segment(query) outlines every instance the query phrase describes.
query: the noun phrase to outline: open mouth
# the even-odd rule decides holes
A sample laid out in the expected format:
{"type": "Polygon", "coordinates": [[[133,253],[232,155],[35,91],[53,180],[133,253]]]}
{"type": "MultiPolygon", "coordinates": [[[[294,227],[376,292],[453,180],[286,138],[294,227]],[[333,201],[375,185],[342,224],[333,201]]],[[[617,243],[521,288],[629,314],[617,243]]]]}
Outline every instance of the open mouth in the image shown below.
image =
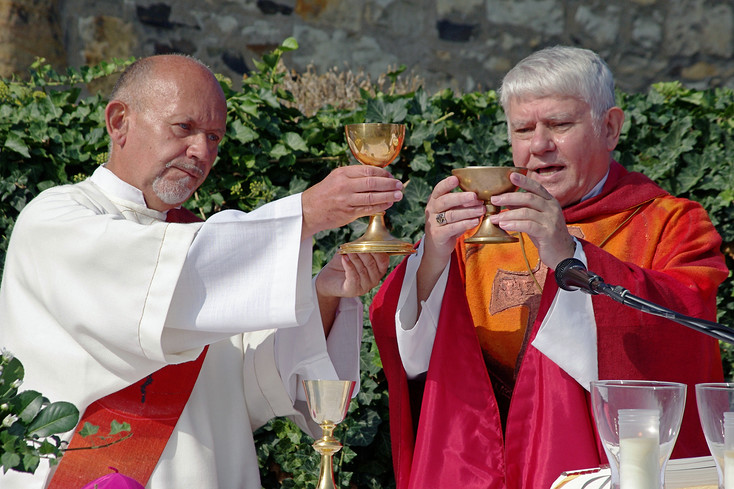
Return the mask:
{"type": "Polygon", "coordinates": [[[546,166],[548,167],[543,167],[530,170],[533,173],[535,173],[540,176],[550,176],[559,172],[563,170],[563,166],[546,166]]]}

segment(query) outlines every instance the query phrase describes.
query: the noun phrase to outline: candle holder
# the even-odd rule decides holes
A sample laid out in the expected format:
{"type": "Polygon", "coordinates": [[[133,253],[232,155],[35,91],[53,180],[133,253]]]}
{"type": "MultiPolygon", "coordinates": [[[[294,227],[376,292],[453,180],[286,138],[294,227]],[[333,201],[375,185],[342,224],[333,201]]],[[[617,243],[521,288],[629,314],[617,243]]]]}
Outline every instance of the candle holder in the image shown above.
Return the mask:
{"type": "Polygon", "coordinates": [[[703,383],[695,385],[696,398],[701,425],[710,451],[714,459],[717,470],[719,489],[734,489],[734,383],[703,383]]]}
{"type": "Polygon", "coordinates": [[[680,429],[686,398],[686,384],[669,382],[618,380],[606,380],[591,382],[591,398],[596,426],[609,462],[613,489],[663,489],[665,468],[671,454],[680,429]]]}

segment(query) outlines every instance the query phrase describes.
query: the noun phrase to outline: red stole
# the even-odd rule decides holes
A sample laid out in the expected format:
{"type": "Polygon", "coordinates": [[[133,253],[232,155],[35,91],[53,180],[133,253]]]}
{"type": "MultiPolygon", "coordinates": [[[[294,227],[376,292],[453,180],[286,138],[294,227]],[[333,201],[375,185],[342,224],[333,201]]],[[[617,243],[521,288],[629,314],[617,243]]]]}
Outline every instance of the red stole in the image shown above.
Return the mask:
{"type": "MultiPolygon", "coordinates": [[[[78,488],[110,473],[112,468],[133,479],[145,486],[152,473],[189,398],[196,381],[207,351],[206,347],[197,359],[186,363],[169,365],[125,388],[96,401],[87,407],[75,430],[73,437],[53,476],[47,489],[71,489],[78,488]],[[126,422],[131,425],[132,437],[106,447],[95,449],[89,448],[104,443],[93,436],[83,438],[79,433],[87,422],[100,427],[103,433],[114,419],[120,423],[126,422]]],[[[171,209],[167,215],[167,222],[189,223],[202,220],[186,209],[171,209]]]]}

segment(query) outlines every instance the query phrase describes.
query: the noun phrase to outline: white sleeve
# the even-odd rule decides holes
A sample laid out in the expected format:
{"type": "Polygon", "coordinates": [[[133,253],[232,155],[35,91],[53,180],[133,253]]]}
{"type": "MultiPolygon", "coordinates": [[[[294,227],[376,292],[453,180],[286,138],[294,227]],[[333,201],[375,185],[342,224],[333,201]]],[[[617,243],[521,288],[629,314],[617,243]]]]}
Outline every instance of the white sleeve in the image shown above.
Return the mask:
{"type": "Polygon", "coordinates": [[[277,416],[288,416],[310,435],[317,436],[321,431],[311,420],[308,414],[301,380],[357,380],[353,396],[357,394],[359,387],[359,367],[363,317],[363,307],[361,301],[355,298],[343,298],[340,303],[328,339],[324,337],[323,327],[318,309],[302,327],[250,332],[243,335],[245,348],[244,380],[248,415],[254,428],[277,416]]]}
{"type": "Polygon", "coordinates": [[[430,359],[448,276],[449,264],[443,271],[427,300],[421,303],[421,314],[417,318],[417,293],[416,274],[422,258],[423,248],[422,240],[415,254],[410,256],[406,265],[406,271],[402,286],[395,317],[397,343],[401,359],[408,378],[415,378],[428,370],[430,359]]]}
{"type": "Polygon", "coordinates": [[[363,306],[358,298],[342,298],[338,307],[335,319],[327,340],[325,336],[318,306],[304,325],[298,328],[281,329],[276,332],[275,341],[275,354],[279,372],[292,400],[305,400],[301,380],[356,380],[355,395],[359,387],[359,365],[363,318],[363,306]]]}
{"type": "Polygon", "coordinates": [[[218,213],[205,222],[196,236],[190,248],[175,290],[165,325],[164,340],[167,350],[179,351],[219,340],[231,335],[248,331],[301,325],[313,314],[315,300],[310,285],[312,269],[311,240],[301,241],[301,196],[297,194],[266,205],[252,212],[226,211],[218,213]]]}
{"type": "MultiPolygon", "coordinates": [[[[559,288],[551,306],[542,323],[532,345],[551,360],[572,377],[583,387],[589,391],[591,380],[598,380],[597,341],[596,325],[591,296],[580,291],[567,291],[559,288]],[[574,352],[572,356],[568,354],[574,352]]],[[[586,265],[587,261],[582,245],[577,241],[574,258],[579,259],[586,265]]]]}

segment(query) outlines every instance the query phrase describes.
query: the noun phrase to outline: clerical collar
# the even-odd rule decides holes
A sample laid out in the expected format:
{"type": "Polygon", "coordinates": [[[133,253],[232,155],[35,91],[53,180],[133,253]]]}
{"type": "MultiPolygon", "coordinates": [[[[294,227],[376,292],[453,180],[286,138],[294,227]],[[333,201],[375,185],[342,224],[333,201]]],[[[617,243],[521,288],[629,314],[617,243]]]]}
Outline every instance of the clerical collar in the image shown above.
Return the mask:
{"type": "Polygon", "coordinates": [[[93,182],[106,192],[117,198],[135,203],[147,207],[142,191],[124,181],[103,165],[95,170],[90,179],[93,182]]]}
{"type": "Polygon", "coordinates": [[[590,192],[585,195],[581,200],[581,202],[596,196],[600,194],[605,183],[609,175],[609,168],[604,177],[592,188],[590,192]]]}

